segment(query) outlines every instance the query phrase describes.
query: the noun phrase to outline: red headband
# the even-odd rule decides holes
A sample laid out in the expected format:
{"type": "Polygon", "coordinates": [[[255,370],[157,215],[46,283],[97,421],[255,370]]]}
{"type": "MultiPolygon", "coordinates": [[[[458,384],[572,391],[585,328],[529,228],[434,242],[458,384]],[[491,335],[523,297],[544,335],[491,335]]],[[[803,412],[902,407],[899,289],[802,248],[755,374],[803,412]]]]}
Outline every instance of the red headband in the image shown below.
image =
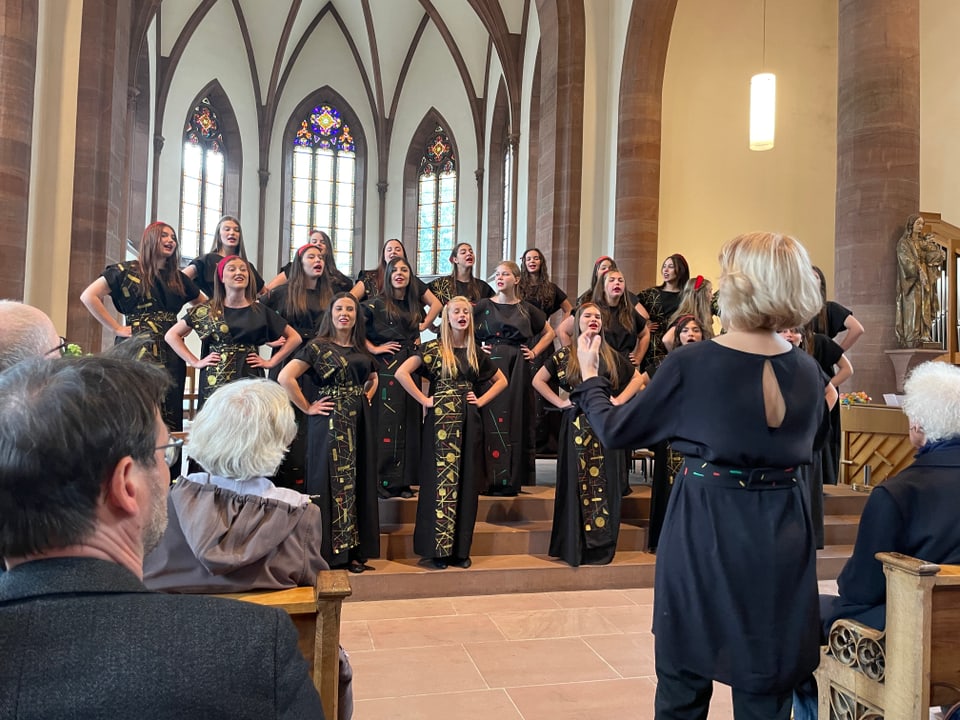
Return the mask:
{"type": "Polygon", "coordinates": [[[311,249],[318,249],[319,245],[312,243],[306,243],[308,244],[301,245],[296,251],[298,257],[302,257],[302,255],[306,250],[311,249]]]}
{"type": "Polygon", "coordinates": [[[241,259],[236,255],[228,255],[219,262],[217,266],[217,276],[222,283],[223,279],[223,274],[226,264],[231,261],[235,259],[241,259]]]}
{"type": "Polygon", "coordinates": [[[700,323],[695,316],[690,314],[686,314],[679,317],[675,323],[675,327],[679,330],[687,323],[692,320],[692,321],[696,322],[699,327],[700,323]]]}
{"type": "Polygon", "coordinates": [[[699,290],[702,286],[704,282],[704,278],[702,275],[698,275],[695,280],[694,289],[695,290],[699,290]]]}
{"type": "Polygon", "coordinates": [[[599,266],[600,263],[605,260],[609,260],[611,263],[615,262],[612,257],[604,255],[598,258],[595,263],[595,267],[599,266]]]}

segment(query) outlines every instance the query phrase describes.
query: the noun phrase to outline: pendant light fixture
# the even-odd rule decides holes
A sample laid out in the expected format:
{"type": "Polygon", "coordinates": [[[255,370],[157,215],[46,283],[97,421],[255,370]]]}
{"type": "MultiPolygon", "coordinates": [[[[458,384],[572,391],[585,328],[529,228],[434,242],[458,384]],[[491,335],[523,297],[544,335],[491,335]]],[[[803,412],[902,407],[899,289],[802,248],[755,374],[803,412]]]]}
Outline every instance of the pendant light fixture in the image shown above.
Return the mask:
{"type": "MultiPolygon", "coordinates": [[[[776,75],[767,71],[752,76],[750,86],[750,109],[749,146],[750,150],[761,151],[772,149],[774,145],[776,105],[776,75]]],[[[762,6],[763,35],[762,40],[762,69],[766,69],[765,54],[766,18],[766,0],[761,0],[762,6]]]]}

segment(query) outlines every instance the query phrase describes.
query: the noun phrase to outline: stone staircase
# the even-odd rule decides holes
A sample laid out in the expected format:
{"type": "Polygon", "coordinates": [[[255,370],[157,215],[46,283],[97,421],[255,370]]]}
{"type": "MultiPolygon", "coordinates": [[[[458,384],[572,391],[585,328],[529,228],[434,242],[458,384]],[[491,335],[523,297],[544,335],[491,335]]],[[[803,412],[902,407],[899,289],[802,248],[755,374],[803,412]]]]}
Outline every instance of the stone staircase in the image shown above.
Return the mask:
{"type": "MultiPolygon", "coordinates": [[[[598,589],[653,587],[655,555],[645,552],[650,500],[650,486],[635,483],[631,495],[623,499],[621,524],[617,553],[611,565],[573,568],[547,556],[554,500],[553,461],[538,460],[538,486],[525,487],[519,496],[511,498],[481,496],[471,556],[473,566],[466,570],[453,567],[440,571],[422,567],[412,548],[417,499],[380,500],[381,558],[370,562],[377,570],[352,576],[353,600],[378,600],[451,596],[598,589]]],[[[835,579],[852,550],[861,511],[868,495],[840,486],[825,489],[825,548],[818,552],[818,578],[835,579]]],[[[631,482],[639,483],[641,478],[631,475],[631,482]]]]}

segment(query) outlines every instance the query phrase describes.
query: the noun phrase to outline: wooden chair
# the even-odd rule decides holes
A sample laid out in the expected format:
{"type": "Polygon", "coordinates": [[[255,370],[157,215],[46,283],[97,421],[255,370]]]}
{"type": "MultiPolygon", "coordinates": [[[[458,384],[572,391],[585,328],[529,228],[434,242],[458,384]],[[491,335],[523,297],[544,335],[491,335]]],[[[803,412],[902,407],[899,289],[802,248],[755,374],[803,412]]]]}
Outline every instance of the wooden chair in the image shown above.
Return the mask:
{"type": "Polygon", "coordinates": [[[821,649],[821,664],[817,670],[819,717],[823,720],[927,720],[930,706],[949,705],[960,701],[960,565],[936,565],[895,553],[878,553],[876,557],[883,563],[887,580],[886,603],[886,631],[881,632],[850,620],[838,620],[831,627],[827,645],[821,649]]]}
{"type": "Polygon", "coordinates": [[[189,366],[187,369],[184,395],[183,402],[183,416],[185,420],[192,420],[196,417],[199,394],[198,387],[199,371],[195,368],[189,366]]]}
{"type": "Polygon", "coordinates": [[[290,615],[298,632],[300,649],[309,664],[312,678],[321,698],[325,717],[329,720],[336,720],[338,711],[340,622],[343,599],[352,594],[347,572],[343,570],[329,570],[319,572],[316,588],[302,587],[276,591],[256,591],[223,595],[225,597],[282,609],[290,615]]]}
{"type": "Polygon", "coordinates": [[[641,474],[645,481],[651,476],[650,467],[654,461],[654,454],[650,449],[643,448],[632,450],[630,455],[631,471],[636,472],[636,468],[638,461],[640,464],[641,474]]]}

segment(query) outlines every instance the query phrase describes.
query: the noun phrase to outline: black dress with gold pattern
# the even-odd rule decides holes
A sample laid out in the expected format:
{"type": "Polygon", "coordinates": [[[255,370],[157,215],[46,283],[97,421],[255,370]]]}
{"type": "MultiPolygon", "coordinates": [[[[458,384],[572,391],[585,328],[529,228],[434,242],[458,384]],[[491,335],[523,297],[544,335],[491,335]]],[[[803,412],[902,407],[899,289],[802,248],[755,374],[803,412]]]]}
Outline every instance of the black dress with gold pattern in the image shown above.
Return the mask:
{"type": "Polygon", "coordinates": [[[396,369],[416,351],[419,343],[419,325],[422,315],[399,312],[392,317],[387,310],[385,299],[382,295],[364,301],[361,305],[365,318],[367,339],[376,346],[397,341],[401,346],[397,352],[374,356],[379,383],[373,406],[376,418],[377,488],[382,498],[396,497],[407,491],[416,483],[416,464],[420,454],[419,450],[422,414],[420,406],[403,389],[395,378],[396,369]]]}
{"type": "Polygon", "coordinates": [[[474,308],[475,334],[476,342],[490,345],[492,363],[503,372],[508,381],[508,387],[483,409],[484,431],[490,483],[481,492],[510,496],[519,494],[521,485],[535,485],[535,426],[530,420],[535,415],[532,383],[532,363],[524,357],[521,346],[532,347],[546,324],[546,317],[537,307],[523,301],[516,304],[502,304],[483,298],[474,308]]]}
{"type": "MultiPolygon", "coordinates": [[[[147,339],[142,356],[164,366],[169,373],[173,382],[163,401],[162,414],[165,423],[170,430],[179,431],[183,430],[183,398],[185,386],[186,364],[165,342],[164,335],[176,322],[177,314],[185,304],[197,298],[200,291],[190,278],[181,273],[183,293],[156,281],[145,297],[141,296],[142,276],[139,260],[107,266],[102,274],[110,289],[110,295],[116,309],[125,316],[126,324],[130,326],[132,336],[147,339]]],[[[117,337],[118,344],[125,339],[117,337]]]]}
{"type": "Polygon", "coordinates": [[[362,389],[375,369],[370,355],[326,341],[312,340],[295,353],[295,358],[309,364],[314,394],[305,397],[311,403],[323,397],[330,397],[337,405],[329,415],[310,415],[308,421],[305,491],[321,509],[323,520],[321,553],[332,566],[342,566],[353,560],[363,561],[379,555],[379,518],[374,479],[375,466],[372,450],[372,416],[362,389]]]}
{"type": "Polygon", "coordinates": [[[475,278],[472,284],[458,280],[454,280],[449,276],[441,276],[430,282],[428,287],[440,301],[442,305],[446,305],[453,297],[463,296],[475,304],[482,299],[493,297],[496,293],[488,283],[479,278],[475,278]]]}
{"type": "Polygon", "coordinates": [[[202,406],[214,391],[223,385],[243,377],[264,377],[263,369],[250,366],[247,362],[247,355],[258,353],[260,346],[282,337],[288,323],[274,311],[257,302],[249,306],[241,308],[224,308],[222,314],[216,315],[207,304],[192,309],[185,318],[185,323],[196,331],[202,342],[201,357],[218,352],[221,360],[216,364],[202,368],[200,373],[198,405],[202,406]]]}
{"type": "Polygon", "coordinates": [[[431,383],[427,395],[433,397],[433,407],[428,410],[424,421],[419,480],[420,487],[414,536],[414,551],[423,557],[465,559],[469,557],[477,511],[479,491],[486,485],[486,478],[480,410],[466,401],[466,394],[471,391],[480,394],[479,387],[493,378],[498,370],[483,352],[478,353],[478,369],[475,373],[468,363],[465,348],[454,348],[457,365],[457,378],[443,379],[438,339],[425,343],[420,352],[423,362],[419,373],[431,383]]]}
{"type": "MultiPolygon", "coordinates": [[[[627,475],[627,458],[625,450],[613,450],[603,447],[581,410],[575,406],[564,411],[558,450],[555,504],[549,550],[550,556],[560,558],[572,566],[584,564],[607,564],[613,559],[619,534],[622,478],[627,475]]],[[[563,347],[547,360],[543,366],[563,390],[573,391],[566,372],[572,349],[563,347]]],[[[632,378],[635,369],[621,354],[614,353],[618,376],[618,387],[611,390],[612,395],[619,394],[632,378]]],[[[601,362],[600,376],[609,378],[609,373],[601,362]]]]}

